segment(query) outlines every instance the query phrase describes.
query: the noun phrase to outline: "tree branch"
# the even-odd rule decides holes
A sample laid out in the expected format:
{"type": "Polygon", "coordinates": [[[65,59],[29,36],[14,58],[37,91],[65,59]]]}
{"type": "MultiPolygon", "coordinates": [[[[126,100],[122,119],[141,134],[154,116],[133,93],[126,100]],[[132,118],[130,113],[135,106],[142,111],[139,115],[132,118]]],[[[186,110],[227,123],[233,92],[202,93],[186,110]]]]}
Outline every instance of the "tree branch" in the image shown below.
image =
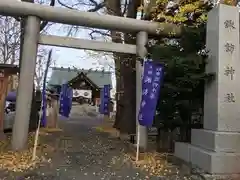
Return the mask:
{"type": "MultiPolygon", "coordinates": [[[[40,25],[40,32],[47,26],[48,22],[49,21],[42,21],[40,25]]],[[[55,6],[55,0],[51,0],[50,5],[51,6],[55,6]]]]}
{"type": "Polygon", "coordinates": [[[98,34],[102,34],[100,35],[111,37],[110,32],[111,31],[105,32],[98,30],[92,30],[91,34],[90,32],[89,34],[91,38],[91,39],[95,39],[93,35],[93,34],[97,33],[98,34]]]}
{"type": "MultiPolygon", "coordinates": [[[[103,2],[99,4],[95,4],[95,7],[92,9],[88,10],[88,12],[95,12],[104,7],[105,5],[105,3],[103,2]]],[[[89,0],[92,2],[93,2],[93,0],[89,0]]],[[[96,2],[95,1],[95,3],[96,3],[96,2]]]]}
{"type": "MultiPolygon", "coordinates": [[[[92,3],[92,6],[94,6],[92,9],[86,10],[89,12],[95,12],[99,10],[105,6],[105,3],[104,2],[98,3],[94,0],[88,0],[92,3]]],[[[70,6],[60,0],[58,0],[58,3],[62,6],[69,9],[78,10],[78,8],[74,8],[74,6],[82,4],[80,5],[86,5],[88,4],[83,3],[78,3],[72,6],[70,6]]],[[[91,6],[89,3],[88,5],[89,5],[91,6]]]]}
{"type": "Polygon", "coordinates": [[[77,9],[67,5],[60,0],[57,0],[60,5],[66,8],[70,9],[77,10],[77,9]]]}
{"type": "Polygon", "coordinates": [[[123,17],[125,15],[127,11],[128,1],[126,0],[125,1],[123,10],[122,15],[123,17]]]}

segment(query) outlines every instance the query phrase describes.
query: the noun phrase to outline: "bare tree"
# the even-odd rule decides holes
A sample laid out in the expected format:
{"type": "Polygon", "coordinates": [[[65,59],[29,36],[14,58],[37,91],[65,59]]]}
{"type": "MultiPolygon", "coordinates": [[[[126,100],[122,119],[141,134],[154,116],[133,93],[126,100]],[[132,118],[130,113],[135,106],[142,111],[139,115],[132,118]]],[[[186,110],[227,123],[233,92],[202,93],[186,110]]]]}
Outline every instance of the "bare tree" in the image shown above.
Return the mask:
{"type": "MultiPolygon", "coordinates": [[[[20,23],[14,18],[6,16],[1,16],[0,19],[0,63],[7,64],[17,64],[19,63],[20,43],[20,23]]],[[[42,80],[47,59],[48,49],[46,46],[40,46],[38,49],[38,55],[36,61],[35,84],[39,90],[42,85],[42,80]]]]}
{"type": "MultiPolygon", "coordinates": [[[[48,55],[50,50],[47,48],[43,46],[40,46],[39,48],[37,57],[36,62],[36,68],[34,80],[35,80],[35,86],[37,90],[40,90],[42,88],[43,84],[43,79],[45,71],[46,66],[48,59],[48,55]]],[[[50,66],[54,64],[55,63],[54,59],[51,58],[50,65],[50,66]]]]}
{"type": "Polygon", "coordinates": [[[0,19],[0,62],[6,64],[15,64],[18,62],[19,58],[20,40],[19,36],[20,32],[20,26],[19,22],[15,19],[11,17],[5,16],[1,16],[0,19]]]}
{"type": "MultiPolygon", "coordinates": [[[[20,45],[21,41],[20,36],[21,30],[20,23],[21,19],[19,18],[15,18],[7,16],[0,16],[0,62],[6,64],[15,64],[19,63],[20,55],[20,45]]],[[[45,30],[50,26],[46,26],[46,22],[42,22],[42,24],[41,26],[43,30],[45,30]]],[[[46,3],[48,3],[43,0],[37,0],[37,3],[43,4],[46,3]]],[[[42,52],[42,50],[39,51],[42,52]]]]}

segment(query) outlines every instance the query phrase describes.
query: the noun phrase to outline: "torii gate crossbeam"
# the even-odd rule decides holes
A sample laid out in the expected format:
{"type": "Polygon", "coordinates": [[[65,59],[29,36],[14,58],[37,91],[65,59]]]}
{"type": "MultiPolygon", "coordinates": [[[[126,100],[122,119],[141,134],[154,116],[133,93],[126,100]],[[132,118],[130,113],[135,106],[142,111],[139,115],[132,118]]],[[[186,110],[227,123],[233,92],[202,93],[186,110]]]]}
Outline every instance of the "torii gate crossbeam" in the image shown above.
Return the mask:
{"type": "Polygon", "coordinates": [[[81,39],[78,38],[64,37],[49,35],[40,35],[39,40],[39,44],[46,45],[62,47],[79,49],[92,50],[108,52],[114,52],[131,54],[135,54],[137,53],[136,48],[137,50],[136,45],[128,44],[124,44],[108,42],[103,42],[91,40],[81,39]]]}
{"type": "Polygon", "coordinates": [[[136,19],[106,15],[102,15],[92,12],[84,12],[76,10],[72,10],[64,8],[30,3],[18,1],[15,1],[10,3],[9,0],[0,0],[0,14],[4,15],[13,16],[35,16],[43,20],[47,20],[47,21],[65,24],[83,26],[102,29],[116,30],[122,32],[136,32],[143,31],[149,34],[158,34],[157,30],[160,30],[160,35],[164,36],[168,36],[170,32],[177,36],[181,34],[181,27],[176,25],[168,24],[160,24],[160,23],[141,20],[136,21],[136,19]]]}

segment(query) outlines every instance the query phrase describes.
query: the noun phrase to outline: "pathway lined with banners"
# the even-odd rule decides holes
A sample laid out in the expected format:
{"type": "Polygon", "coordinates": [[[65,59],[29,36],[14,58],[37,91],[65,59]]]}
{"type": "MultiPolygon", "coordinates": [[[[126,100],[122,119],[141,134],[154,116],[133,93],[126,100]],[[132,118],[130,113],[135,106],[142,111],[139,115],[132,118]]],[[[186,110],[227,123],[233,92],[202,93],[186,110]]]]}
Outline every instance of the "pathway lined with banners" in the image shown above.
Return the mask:
{"type": "Polygon", "coordinates": [[[148,179],[148,175],[134,168],[128,163],[125,162],[126,158],[124,155],[124,150],[122,142],[116,139],[110,139],[107,134],[99,133],[91,127],[98,125],[98,120],[89,118],[87,119],[74,119],[66,121],[61,122],[64,132],[61,134],[58,145],[59,149],[55,152],[50,164],[37,170],[37,173],[30,173],[25,176],[35,180],[41,179],[72,180],[74,179],[79,180],[95,180],[120,179],[124,180],[129,179],[148,179]]]}
{"type": "Polygon", "coordinates": [[[144,179],[149,178],[147,174],[131,166],[131,165],[124,154],[124,148],[123,143],[115,138],[109,138],[109,134],[98,132],[94,127],[98,126],[101,122],[93,113],[86,112],[86,114],[79,115],[80,113],[71,116],[69,120],[63,119],[60,120],[59,124],[63,131],[50,133],[48,136],[43,136],[42,139],[45,138],[45,143],[50,146],[54,146],[55,150],[46,155],[47,163],[43,163],[40,167],[20,173],[2,172],[0,174],[0,180],[5,178],[9,180],[23,179],[46,180],[91,180],[124,179],[122,180],[131,179],[144,179]]]}
{"type": "MultiPolygon", "coordinates": [[[[160,170],[163,172],[161,176],[151,176],[151,173],[134,166],[129,155],[129,148],[128,144],[121,140],[106,133],[98,131],[98,127],[102,124],[102,120],[92,111],[90,112],[85,108],[80,109],[73,107],[71,115],[69,119],[61,119],[59,124],[62,129],[60,132],[53,132],[46,136],[40,135],[41,143],[45,143],[50,147],[54,147],[53,151],[44,154],[47,162],[39,164],[41,165],[33,169],[18,173],[0,171],[0,179],[17,180],[15,179],[24,180],[22,179],[35,180],[119,180],[150,180],[165,180],[169,179],[176,180],[176,178],[181,176],[176,175],[166,176],[164,175],[165,171],[164,169],[160,170]]],[[[151,169],[151,164],[147,166],[151,169]]],[[[163,166],[163,168],[168,168],[163,166]]]]}

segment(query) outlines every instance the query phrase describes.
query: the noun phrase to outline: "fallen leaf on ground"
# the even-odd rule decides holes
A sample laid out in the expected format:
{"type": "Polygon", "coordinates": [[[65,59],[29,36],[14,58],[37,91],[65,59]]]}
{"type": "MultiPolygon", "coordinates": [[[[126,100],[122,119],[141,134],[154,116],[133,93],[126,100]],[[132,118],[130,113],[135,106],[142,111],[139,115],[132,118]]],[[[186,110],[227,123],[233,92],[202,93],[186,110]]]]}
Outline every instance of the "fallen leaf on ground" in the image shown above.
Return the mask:
{"type": "Polygon", "coordinates": [[[42,128],[41,131],[44,132],[49,132],[47,133],[54,132],[62,132],[63,130],[59,128],[42,128]]]}
{"type": "Polygon", "coordinates": [[[140,160],[136,162],[135,159],[136,158],[131,156],[133,155],[126,154],[126,159],[127,159],[131,160],[132,164],[133,164],[137,167],[146,171],[151,175],[164,176],[172,175],[174,174],[178,174],[178,169],[166,160],[166,156],[169,154],[162,154],[154,152],[155,153],[146,153],[139,155],[141,156],[140,160]]]}
{"type": "Polygon", "coordinates": [[[49,145],[45,144],[42,144],[40,140],[37,147],[37,156],[35,160],[33,162],[32,159],[33,148],[34,142],[35,134],[36,133],[32,132],[28,135],[27,149],[22,151],[11,151],[11,136],[7,136],[7,140],[1,141],[0,156],[0,169],[2,169],[15,172],[22,172],[28,169],[32,169],[36,167],[39,163],[43,162],[47,162],[44,156],[46,152],[54,151],[53,150],[54,148],[49,145]]]}
{"type": "Polygon", "coordinates": [[[102,124],[96,127],[92,127],[98,131],[103,132],[118,132],[118,130],[114,128],[113,127],[113,123],[111,122],[103,122],[102,124]]]}

